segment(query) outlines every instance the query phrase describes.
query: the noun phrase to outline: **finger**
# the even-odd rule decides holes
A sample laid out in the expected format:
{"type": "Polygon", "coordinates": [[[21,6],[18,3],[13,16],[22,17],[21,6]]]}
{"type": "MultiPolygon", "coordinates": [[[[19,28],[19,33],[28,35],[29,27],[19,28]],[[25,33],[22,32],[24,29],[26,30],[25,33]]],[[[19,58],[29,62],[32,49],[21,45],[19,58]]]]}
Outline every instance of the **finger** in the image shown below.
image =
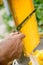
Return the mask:
{"type": "Polygon", "coordinates": [[[18,54],[20,52],[21,53],[23,49],[23,43],[21,42],[18,47],[18,51],[19,49],[18,54]]]}
{"type": "Polygon", "coordinates": [[[18,55],[18,57],[20,57],[23,50],[23,44],[21,42],[18,47],[17,53],[18,55]]]}
{"type": "Polygon", "coordinates": [[[19,32],[15,32],[14,35],[19,34],[19,32]]]}
{"type": "Polygon", "coordinates": [[[25,35],[21,33],[16,36],[20,39],[22,39],[26,36],[25,35]]]}
{"type": "Polygon", "coordinates": [[[11,33],[11,35],[16,35],[20,33],[18,32],[13,32],[15,33],[11,33]]]}

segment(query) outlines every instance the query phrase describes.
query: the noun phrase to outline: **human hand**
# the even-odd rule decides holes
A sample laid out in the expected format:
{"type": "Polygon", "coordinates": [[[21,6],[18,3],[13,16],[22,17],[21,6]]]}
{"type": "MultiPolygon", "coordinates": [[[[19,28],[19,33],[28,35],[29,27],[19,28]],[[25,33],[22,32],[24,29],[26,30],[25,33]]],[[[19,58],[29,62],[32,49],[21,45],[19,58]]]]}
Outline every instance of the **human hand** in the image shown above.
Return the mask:
{"type": "Polygon", "coordinates": [[[16,32],[14,33],[12,33],[7,36],[2,42],[3,44],[2,43],[2,48],[3,52],[2,50],[3,54],[4,58],[5,56],[5,61],[6,63],[15,59],[16,58],[18,58],[21,54],[23,46],[22,41],[23,38],[25,37],[24,34],[16,32]]]}

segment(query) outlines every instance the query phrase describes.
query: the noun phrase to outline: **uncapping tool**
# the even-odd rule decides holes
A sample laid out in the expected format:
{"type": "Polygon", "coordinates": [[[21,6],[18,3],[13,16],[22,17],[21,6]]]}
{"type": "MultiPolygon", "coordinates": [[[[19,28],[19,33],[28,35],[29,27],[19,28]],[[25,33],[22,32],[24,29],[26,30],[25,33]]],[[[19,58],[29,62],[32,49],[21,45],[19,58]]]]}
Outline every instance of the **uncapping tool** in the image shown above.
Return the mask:
{"type": "Polygon", "coordinates": [[[36,9],[32,11],[21,23],[17,26],[17,30],[19,31],[25,23],[26,21],[26,20],[30,19],[30,18],[36,11],[36,9]]]}

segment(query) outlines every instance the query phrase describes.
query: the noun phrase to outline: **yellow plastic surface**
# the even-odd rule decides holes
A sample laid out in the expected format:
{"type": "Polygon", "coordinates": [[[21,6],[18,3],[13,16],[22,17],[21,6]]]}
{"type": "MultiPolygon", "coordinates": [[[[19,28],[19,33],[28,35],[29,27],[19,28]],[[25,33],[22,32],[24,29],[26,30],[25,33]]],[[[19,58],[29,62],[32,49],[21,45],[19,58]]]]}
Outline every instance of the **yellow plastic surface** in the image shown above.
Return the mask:
{"type": "MultiPolygon", "coordinates": [[[[28,55],[30,53],[36,48],[40,41],[39,36],[37,25],[37,23],[36,19],[35,14],[33,14],[30,19],[27,20],[25,24],[21,29],[20,31],[25,34],[26,37],[24,39],[24,52],[28,55]]],[[[8,0],[10,1],[10,5],[13,15],[15,19],[15,22],[17,26],[31,13],[34,9],[34,7],[32,1],[33,0],[8,0]]]]}

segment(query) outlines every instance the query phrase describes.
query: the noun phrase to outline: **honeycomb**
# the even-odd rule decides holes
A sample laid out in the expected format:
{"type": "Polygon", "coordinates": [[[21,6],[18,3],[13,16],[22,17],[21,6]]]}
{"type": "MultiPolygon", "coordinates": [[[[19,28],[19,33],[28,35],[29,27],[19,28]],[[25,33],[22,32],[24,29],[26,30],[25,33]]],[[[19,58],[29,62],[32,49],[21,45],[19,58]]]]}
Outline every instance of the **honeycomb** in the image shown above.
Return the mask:
{"type": "MultiPolygon", "coordinates": [[[[36,50],[33,54],[36,58],[39,64],[39,65],[43,65],[43,50],[36,50]]],[[[29,65],[32,65],[32,62],[30,60],[29,65]]]]}

